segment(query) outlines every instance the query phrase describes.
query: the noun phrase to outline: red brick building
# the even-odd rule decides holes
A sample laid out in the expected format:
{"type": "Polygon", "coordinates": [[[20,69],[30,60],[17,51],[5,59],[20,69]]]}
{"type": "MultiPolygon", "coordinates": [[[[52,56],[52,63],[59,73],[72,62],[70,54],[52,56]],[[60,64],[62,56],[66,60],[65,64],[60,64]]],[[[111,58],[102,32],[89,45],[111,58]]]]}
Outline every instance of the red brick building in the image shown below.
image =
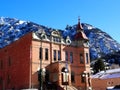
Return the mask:
{"type": "MultiPolygon", "coordinates": [[[[120,85],[120,68],[116,68],[118,69],[113,69],[105,71],[102,71],[92,76],[92,80],[91,78],[93,90],[105,90],[110,87],[110,88],[114,88],[116,85],[120,85]]],[[[120,89],[116,89],[114,90],[118,90],[120,89]]]]}
{"type": "Polygon", "coordinates": [[[51,30],[50,34],[48,35],[46,31],[42,29],[43,30],[38,30],[38,32],[31,32],[26,34],[22,37],[16,41],[10,44],[5,47],[0,49],[0,90],[4,90],[11,89],[18,90],[28,88],[39,88],[41,84],[42,86],[43,88],[49,86],[48,84],[52,84],[57,86],[57,88],[60,87],[63,89],[66,87],[70,90],[69,88],[73,89],[72,88],[76,88],[79,90],[86,90],[91,87],[90,70],[90,63],[89,52],[88,39],[84,33],[84,32],[80,23],[80,21],[78,21],[78,23],[76,33],[73,38],[72,40],[69,35],[64,38],[63,37],[61,31],[57,30],[51,30]],[[40,69],[42,72],[42,76],[40,76],[40,69]],[[40,84],[39,85],[39,81],[42,83],[40,84]]]}

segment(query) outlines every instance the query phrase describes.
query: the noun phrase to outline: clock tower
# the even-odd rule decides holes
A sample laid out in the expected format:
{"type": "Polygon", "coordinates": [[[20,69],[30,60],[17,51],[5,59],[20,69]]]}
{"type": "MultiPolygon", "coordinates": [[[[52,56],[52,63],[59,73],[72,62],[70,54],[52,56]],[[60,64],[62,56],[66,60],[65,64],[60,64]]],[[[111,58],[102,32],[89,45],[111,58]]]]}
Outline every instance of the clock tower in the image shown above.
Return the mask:
{"type": "Polygon", "coordinates": [[[76,49],[75,53],[76,57],[75,58],[74,63],[71,64],[71,70],[74,71],[75,78],[75,82],[74,85],[79,88],[81,89],[79,90],[88,90],[91,86],[90,70],[90,63],[89,48],[89,40],[85,34],[82,26],[80,22],[80,20],[78,17],[78,22],[76,30],[76,34],[75,34],[73,42],[74,46],[76,49]]]}

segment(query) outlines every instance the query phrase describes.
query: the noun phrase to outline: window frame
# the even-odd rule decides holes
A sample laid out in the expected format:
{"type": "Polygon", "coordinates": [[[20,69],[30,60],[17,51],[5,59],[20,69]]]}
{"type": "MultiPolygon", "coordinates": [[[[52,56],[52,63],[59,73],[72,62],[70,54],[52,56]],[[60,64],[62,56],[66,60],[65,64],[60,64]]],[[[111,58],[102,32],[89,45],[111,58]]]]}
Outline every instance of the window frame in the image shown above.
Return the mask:
{"type": "Polygon", "coordinates": [[[48,48],[45,48],[45,60],[48,60],[49,57],[48,50],[49,52],[48,48]]]}
{"type": "Polygon", "coordinates": [[[80,64],[84,64],[84,57],[82,53],[80,53],[80,64]]]}
{"type": "Polygon", "coordinates": [[[53,50],[53,55],[54,61],[57,61],[57,51],[55,50],[53,50]]]}
{"type": "Polygon", "coordinates": [[[62,60],[61,59],[61,52],[62,51],[58,50],[58,61],[62,60]]]}
{"type": "Polygon", "coordinates": [[[73,63],[73,52],[70,52],[70,62],[73,63]]]}
{"type": "Polygon", "coordinates": [[[43,58],[43,48],[41,46],[39,49],[39,59],[42,60],[43,58]]]}
{"type": "Polygon", "coordinates": [[[65,60],[68,61],[68,51],[65,51],[65,60]]]}
{"type": "Polygon", "coordinates": [[[86,53],[86,64],[89,64],[89,55],[90,54],[86,53]]]}

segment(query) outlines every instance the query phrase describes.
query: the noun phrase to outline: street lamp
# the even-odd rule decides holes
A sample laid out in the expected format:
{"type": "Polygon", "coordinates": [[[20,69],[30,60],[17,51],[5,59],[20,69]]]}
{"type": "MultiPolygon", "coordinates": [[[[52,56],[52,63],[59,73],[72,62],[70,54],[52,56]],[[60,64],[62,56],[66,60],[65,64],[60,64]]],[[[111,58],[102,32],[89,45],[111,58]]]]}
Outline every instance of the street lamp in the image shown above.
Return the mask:
{"type": "Polygon", "coordinates": [[[66,67],[64,71],[65,71],[65,72],[66,84],[66,90],[67,90],[67,86],[68,78],[67,72],[68,74],[68,69],[66,67]]]}
{"type": "Polygon", "coordinates": [[[45,81],[46,69],[44,68],[42,69],[43,81],[45,81]]]}
{"type": "Polygon", "coordinates": [[[44,37],[44,35],[41,31],[40,35],[41,45],[40,49],[40,53],[38,54],[40,54],[39,59],[40,57],[40,71],[39,72],[40,78],[39,83],[40,81],[40,90],[43,90],[43,74],[44,68],[42,71],[42,56],[43,58],[42,53],[43,53],[42,46],[42,41],[44,37]]]}
{"type": "Polygon", "coordinates": [[[87,79],[86,81],[87,76],[87,72],[85,70],[82,74],[83,82],[85,82],[85,90],[87,90],[87,79]]]}
{"type": "Polygon", "coordinates": [[[85,71],[82,73],[82,77],[85,83],[85,90],[92,90],[90,80],[90,75],[91,74],[87,73],[87,71],[85,71]],[[89,86],[88,88],[87,81],[89,85],[89,86]]]}
{"type": "Polygon", "coordinates": [[[42,90],[43,90],[43,81],[45,81],[45,77],[46,69],[44,67],[43,69],[39,69],[38,76],[40,82],[40,86],[39,89],[42,90]]]}
{"type": "MultiPolygon", "coordinates": [[[[68,77],[68,71],[69,73],[68,68],[68,54],[66,53],[67,54],[65,60],[66,58],[66,67],[64,71],[65,72],[66,84],[66,90],[67,90],[67,86],[69,78],[68,77]]],[[[66,46],[68,47],[71,43],[70,37],[68,36],[67,35],[66,42],[66,46]]]]}

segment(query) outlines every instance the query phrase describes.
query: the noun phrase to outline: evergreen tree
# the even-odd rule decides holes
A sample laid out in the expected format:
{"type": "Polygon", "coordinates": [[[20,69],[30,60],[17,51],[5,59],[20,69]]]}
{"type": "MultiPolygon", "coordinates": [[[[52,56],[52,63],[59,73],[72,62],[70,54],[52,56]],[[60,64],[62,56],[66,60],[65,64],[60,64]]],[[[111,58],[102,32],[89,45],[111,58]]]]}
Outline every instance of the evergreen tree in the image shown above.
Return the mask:
{"type": "Polygon", "coordinates": [[[102,59],[98,59],[95,63],[93,69],[95,74],[96,73],[100,71],[105,70],[105,66],[103,60],[102,59]]]}

